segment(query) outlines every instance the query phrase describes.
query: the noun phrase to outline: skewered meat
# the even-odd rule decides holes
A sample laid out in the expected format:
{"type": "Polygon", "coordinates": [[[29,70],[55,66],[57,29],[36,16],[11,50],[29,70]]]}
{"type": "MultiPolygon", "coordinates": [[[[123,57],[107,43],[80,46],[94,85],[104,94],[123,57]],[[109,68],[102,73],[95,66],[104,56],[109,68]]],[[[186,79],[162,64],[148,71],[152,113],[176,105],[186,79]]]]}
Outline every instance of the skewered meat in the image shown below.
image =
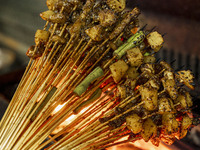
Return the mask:
{"type": "Polygon", "coordinates": [[[170,65],[166,62],[165,61],[161,61],[160,63],[163,68],[164,69],[170,71],[172,71],[173,70],[170,65]]]}
{"type": "Polygon", "coordinates": [[[101,25],[97,25],[97,26],[92,27],[84,31],[86,32],[86,33],[92,40],[97,41],[101,41],[102,40],[104,36],[103,35],[103,27],[101,25]]]}
{"type": "Polygon", "coordinates": [[[49,39],[50,33],[49,31],[39,30],[37,30],[35,34],[35,44],[38,45],[40,44],[38,43],[45,43],[43,44],[47,43],[48,39],[49,39]]]}
{"type": "Polygon", "coordinates": [[[129,67],[128,66],[123,60],[120,60],[116,62],[111,65],[110,64],[110,69],[114,80],[117,84],[125,74],[129,67]]]}
{"type": "Polygon", "coordinates": [[[54,11],[48,10],[44,12],[43,12],[40,14],[41,18],[45,20],[45,21],[49,21],[55,23],[60,23],[61,24],[66,22],[66,16],[61,13],[55,13],[54,11]]]}
{"type": "Polygon", "coordinates": [[[36,46],[32,46],[27,50],[26,55],[30,58],[35,59],[42,56],[44,49],[45,48],[41,45],[37,47],[36,46]]]}
{"type": "Polygon", "coordinates": [[[62,44],[66,43],[66,39],[60,36],[56,35],[55,35],[51,38],[52,42],[57,42],[62,44]]]}
{"type": "Polygon", "coordinates": [[[175,113],[176,112],[174,108],[173,103],[171,99],[166,97],[161,97],[160,99],[159,97],[158,103],[159,101],[158,108],[158,112],[161,114],[163,114],[167,112],[174,112],[175,113]]]}
{"type": "Polygon", "coordinates": [[[141,135],[145,142],[148,142],[150,138],[155,136],[157,133],[157,127],[155,123],[154,123],[152,119],[148,118],[143,124],[143,132],[142,130],[141,135]]]}
{"type": "Polygon", "coordinates": [[[156,58],[153,56],[144,56],[144,63],[148,63],[152,64],[156,62],[156,58]]]}
{"type": "Polygon", "coordinates": [[[117,18],[114,12],[110,10],[103,10],[99,12],[98,18],[100,22],[100,24],[104,27],[110,26],[114,24],[115,23],[117,18]]]}
{"type": "Polygon", "coordinates": [[[177,73],[176,77],[179,79],[179,82],[183,83],[188,87],[191,89],[193,89],[195,88],[191,85],[193,81],[194,77],[192,74],[193,73],[189,70],[185,71],[187,70],[185,70],[177,72],[177,73]]]}
{"type": "Polygon", "coordinates": [[[112,40],[113,39],[121,33],[126,26],[127,25],[129,24],[132,18],[136,18],[140,13],[140,10],[138,8],[134,8],[121,22],[121,23],[117,25],[117,26],[114,30],[109,36],[110,39],[112,40]]]}
{"type": "Polygon", "coordinates": [[[141,118],[141,116],[140,118],[137,114],[133,114],[127,117],[126,118],[126,123],[128,128],[135,134],[136,134],[143,130],[142,124],[143,126],[143,122],[141,118]]]}
{"type": "Polygon", "coordinates": [[[179,104],[182,109],[186,109],[192,106],[193,104],[192,99],[189,93],[189,92],[186,91],[182,89],[181,90],[180,88],[178,97],[175,101],[176,104],[179,104]]]}
{"type": "Polygon", "coordinates": [[[181,125],[180,139],[181,139],[186,136],[187,132],[188,132],[188,128],[192,125],[192,120],[189,116],[185,115],[186,116],[183,116],[181,124],[181,125]]]}
{"type": "Polygon", "coordinates": [[[126,87],[121,85],[118,85],[117,87],[121,96],[121,98],[126,98],[126,87]]]}
{"type": "Polygon", "coordinates": [[[160,86],[160,82],[157,77],[151,77],[146,84],[146,85],[151,87],[157,90],[159,90],[160,86]]]}
{"type": "Polygon", "coordinates": [[[128,62],[129,62],[131,66],[135,67],[139,67],[143,62],[143,56],[139,48],[137,47],[132,49],[131,49],[127,51],[128,62]]]}
{"type": "Polygon", "coordinates": [[[46,3],[49,10],[58,10],[62,9],[63,6],[65,14],[67,12],[68,13],[72,10],[73,6],[73,5],[77,5],[81,3],[80,2],[78,3],[72,3],[68,0],[47,0],[46,3]]]}
{"type": "Polygon", "coordinates": [[[156,73],[155,72],[153,64],[145,64],[140,67],[141,72],[152,74],[156,73]]]}
{"type": "Polygon", "coordinates": [[[164,127],[164,133],[165,131],[166,135],[170,135],[170,134],[178,132],[179,128],[179,124],[174,115],[174,114],[171,113],[171,112],[167,112],[163,114],[162,117],[162,124],[164,127]]]}
{"type": "Polygon", "coordinates": [[[130,79],[136,79],[139,75],[138,71],[137,71],[136,67],[129,67],[129,69],[127,71],[127,77],[130,79]]]}
{"type": "Polygon", "coordinates": [[[152,49],[156,52],[158,52],[162,46],[162,45],[164,41],[162,36],[156,31],[152,32],[151,33],[147,35],[147,39],[148,43],[152,49]]]}
{"type": "Polygon", "coordinates": [[[124,10],[126,6],[126,0],[107,0],[107,3],[109,7],[117,12],[120,12],[124,10]]]}
{"type": "Polygon", "coordinates": [[[139,87],[139,91],[141,95],[141,98],[144,103],[143,107],[148,110],[151,111],[157,109],[158,101],[158,94],[157,90],[151,87],[145,86],[146,85],[142,85],[139,87]]]}
{"type": "Polygon", "coordinates": [[[164,78],[161,79],[163,80],[161,80],[165,90],[169,93],[170,97],[174,100],[176,100],[176,99],[178,96],[177,86],[175,82],[174,75],[173,73],[169,71],[165,71],[164,74],[164,78]]]}

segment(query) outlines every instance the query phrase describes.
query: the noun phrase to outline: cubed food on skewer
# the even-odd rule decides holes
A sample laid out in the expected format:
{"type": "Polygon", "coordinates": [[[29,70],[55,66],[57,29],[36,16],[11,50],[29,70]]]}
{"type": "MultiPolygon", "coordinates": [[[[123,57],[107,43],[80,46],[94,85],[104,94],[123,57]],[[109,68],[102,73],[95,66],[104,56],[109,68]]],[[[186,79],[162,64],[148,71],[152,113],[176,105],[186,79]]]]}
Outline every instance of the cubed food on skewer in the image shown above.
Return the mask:
{"type": "Polygon", "coordinates": [[[104,27],[113,25],[116,21],[117,19],[117,18],[114,12],[110,10],[103,10],[99,12],[98,17],[99,20],[101,25],[104,27]]]}
{"type": "Polygon", "coordinates": [[[38,29],[35,34],[35,41],[36,45],[39,45],[41,43],[47,43],[50,35],[50,32],[49,31],[41,30],[38,29]]]}
{"type": "Polygon", "coordinates": [[[139,91],[141,96],[141,100],[144,102],[143,107],[149,111],[153,111],[153,110],[157,109],[158,101],[158,94],[157,90],[151,87],[147,87],[147,86],[142,85],[139,87],[139,91]]]}
{"type": "Polygon", "coordinates": [[[171,112],[167,112],[163,114],[162,117],[162,125],[164,126],[164,130],[165,134],[169,135],[174,133],[178,132],[179,128],[179,124],[174,115],[174,114],[171,113],[171,112]]]}
{"type": "Polygon", "coordinates": [[[73,6],[73,4],[69,2],[69,0],[68,1],[58,0],[47,0],[46,3],[49,10],[59,10],[63,7],[65,11],[66,12],[70,12],[72,10],[73,6]]]}
{"type": "Polygon", "coordinates": [[[162,46],[162,45],[164,41],[162,35],[160,34],[156,31],[150,33],[146,36],[147,40],[147,41],[151,48],[156,52],[158,52],[162,46]]]}
{"type": "Polygon", "coordinates": [[[193,82],[194,76],[193,76],[191,71],[189,70],[185,71],[187,70],[185,70],[177,72],[176,77],[178,78],[179,82],[183,83],[189,88],[193,90],[194,90],[194,88],[192,84],[193,82]]]}
{"type": "Polygon", "coordinates": [[[116,62],[111,65],[110,64],[110,68],[112,75],[112,76],[115,82],[118,83],[122,78],[125,74],[129,67],[128,66],[124,61],[125,60],[120,60],[116,62]]]}
{"type": "Polygon", "coordinates": [[[178,96],[178,97],[175,101],[176,104],[179,104],[182,109],[186,109],[192,106],[193,105],[192,98],[189,93],[189,92],[184,91],[186,92],[181,92],[178,96]]]}
{"type": "Polygon", "coordinates": [[[49,10],[53,10],[57,4],[60,0],[47,0],[46,3],[49,10]]]}
{"type": "Polygon", "coordinates": [[[107,4],[109,7],[117,12],[120,12],[124,10],[126,6],[126,0],[107,0],[107,4]]]}
{"type": "Polygon", "coordinates": [[[126,124],[128,128],[129,129],[135,134],[136,134],[142,131],[143,130],[143,126],[141,125],[143,125],[143,121],[141,117],[140,118],[137,114],[133,114],[127,117],[126,118],[126,124]]]}
{"type": "Polygon", "coordinates": [[[61,44],[62,44],[66,43],[66,39],[60,36],[56,35],[54,35],[51,39],[52,42],[57,42],[61,44]]]}
{"type": "Polygon", "coordinates": [[[156,135],[157,133],[157,127],[155,123],[154,123],[152,119],[148,118],[143,124],[143,132],[142,130],[141,135],[145,142],[148,142],[150,138],[156,135]]]}
{"type": "Polygon", "coordinates": [[[138,72],[136,67],[129,67],[129,69],[127,71],[127,77],[130,79],[135,79],[139,76],[139,72],[138,72]]]}
{"type": "Polygon", "coordinates": [[[35,59],[42,56],[44,49],[45,48],[41,46],[39,47],[32,46],[27,50],[26,55],[30,58],[35,59]]]}
{"type": "Polygon", "coordinates": [[[109,35],[109,39],[111,40],[118,36],[118,34],[119,36],[122,31],[123,33],[123,31],[128,24],[130,23],[131,19],[138,17],[140,13],[140,11],[136,6],[132,11],[131,10],[125,18],[124,16],[124,19],[114,28],[113,32],[109,35]]]}
{"type": "Polygon", "coordinates": [[[156,58],[153,56],[144,56],[144,63],[148,63],[152,64],[156,62],[156,58]]]}
{"type": "Polygon", "coordinates": [[[160,61],[160,65],[164,68],[163,69],[170,71],[172,71],[173,70],[170,65],[169,63],[168,65],[168,63],[164,61],[160,61]]]}
{"type": "Polygon", "coordinates": [[[139,67],[143,62],[143,56],[139,48],[137,47],[135,48],[133,48],[129,50],[127,50],[127,55],[128,61],[132,67],[139,67]]]}
{"type": "Polygon", "coordinates": [[[41,18],[46,21],[48,21],[54,23],[58,23],[62,24],[66,22],[66,16],[64,14],[60,13],[55,13],[55,12],[51,10],[47,10],[47,11],[40,13],[41,18]]]}
{"type": "Polygon", "coordinates": [[[163,37],[157,32],[150,32],[145,30],[145,27],[139,30],[138,16],[141,11],[136,7],[130,11],[122,11],[125,7],[125,0],[100,0],[97,4],[95,0],[47,0],[48,11],[41,13],[41,17],[47,21],[43,30],[38,30],[35,37],[35,45],[28,50],[27,54],[31,59],[20,85],[16,92],[11,105],[2,121],[2,128],[0,128],[2,142],[1,149],[42,149],[46,146],[49,149],[104,149],[114,144],[123,143],[127,141],[123,137],[129,136],[129,141],[135,141],[142,138],[146,141],[150,140],[154,145],[158,146],[161,140],[168,144],[172,144],[176,138],[184,138],[193,121],[186,114],[191,112],[192,99],[188,92],[182,90],[186,87],[179,83],[182,83],[192,89],[191,81],[193,77],[190,72],[180,71],[176,75],[170,65],[163,61],[156,63],[153,53],[159,51],[163,43],[163,37]],[[43,142],[48,136],[52,136],[52,138],[43,142]],[[9,136],[5,131],[13,131],[9,136]],[[56,141],[48,147],[52,140],[56,141]],[[121,138],[125,140],[117,142],[121,138]]]}
{"type": "Polygon", "coordinates": [[[192,125],[192,120],[188,115],[184,115],[186,116],[183,116],[181,124],[180,138],[181,139],[186,136],[187,132],[188,132],[188,128],[192,125]]]}
{"type": "Polygon", "coordinates": [[[151,77],[146,83],[149,87],[150,86],[155,89],[158,90],[160,89],[160,83],[159,79],[155,77],[151,77]]]}
{"type": "Polygon", "coordinates": [[[125,98],[126,98],[126,87],[122,85],[118,85],[117,87],[119,92],[122,99],[125,98]]]}
{"type": "Polygon", "coordinates": [[[174,78],[174,74],[173,73],[169,71],[165,71],[164,74],[164,76],[161,80],[164,88],[172,99],[175,100],[177,99],[178,95],[177,86],[174,78]]]}
{"type": "Polygon", "coordinates": [[[164,114],[166,112],[176,112],[176,109],[175,111],[173,103],[171,99],[166,97],[161,97],[160,99],[159,97],[158,104],[158,111],[160,114],[164,114]]]}
{"type": "Polygon", "coordinates": [[[150,74],[154,74],[155,72],[153,64],[148,64],[150,63],[147,64],[143,64],[140,68],[141,72],[150,73],[150,74]]]}
{"type": "Polygon", "coordinates": [[[101,25],[97,25],[95,26],[94,26],[84,31],[86,32],[86,33],[92,40],[97,41],[101,41],[103,38],[103,27],[101,25]]]}

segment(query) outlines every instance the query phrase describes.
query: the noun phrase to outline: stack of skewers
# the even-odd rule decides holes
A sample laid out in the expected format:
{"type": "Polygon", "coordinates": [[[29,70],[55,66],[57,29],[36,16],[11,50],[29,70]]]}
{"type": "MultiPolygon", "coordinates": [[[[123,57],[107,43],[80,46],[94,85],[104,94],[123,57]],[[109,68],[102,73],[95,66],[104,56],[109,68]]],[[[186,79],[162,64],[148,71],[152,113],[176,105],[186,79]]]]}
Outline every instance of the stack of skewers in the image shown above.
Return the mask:
{"type": "Polygon", "coordinates": [[[176,72],[172,69],[170,65],[163,61],[157,62],[154,56],[161,48],[163,44],[163,36],[154,29],[146,30],[145,27],[139,29],[139,24],[138,17],[141,11],[136,7],[130,11],[125,11],[126,0],[103,0],[97,3],[93,0],[47,0],[47,5],[49,9],[39,15],[47,22],[43,30],[37,30],[35,37],[35,45],[28,48],[27,55],[30,60],[23,77],[3,118],[0,125],[0,150],[33,150],[45,148],[49,150],[53,149],[58,150],[103,149],[120,143],[131,142],[141,139],[152,142],[157,147],[161,141],[171,145],[177,139],[181,139],[186,135],[188,130],[195,122],[191,116],[192,99],[187,89],[193,89],[192,83],[193,75],[189,70],[176,72]],[[117,142],[122,137],[124,140],[117,142]]]}

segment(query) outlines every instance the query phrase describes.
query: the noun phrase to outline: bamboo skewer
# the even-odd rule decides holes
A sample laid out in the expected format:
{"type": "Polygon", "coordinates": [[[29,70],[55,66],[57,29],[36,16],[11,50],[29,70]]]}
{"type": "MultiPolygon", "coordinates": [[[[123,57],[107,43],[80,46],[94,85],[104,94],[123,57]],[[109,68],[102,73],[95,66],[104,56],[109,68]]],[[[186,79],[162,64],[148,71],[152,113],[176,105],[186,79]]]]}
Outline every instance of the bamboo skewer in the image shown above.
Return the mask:
{"type": "Polygon", "coordinates": [[[69,108],[68,107],[68,109],[69,109],[69,108]]]}
{"type": "MultiPolygon", "coordinates": [[[[54,142],[51,146],[47,146],[49,150],[72,149],[76,150],[83,149],[100,149],[109,147],[116,144],[136,140],[136,136],[122,142],[115,142],[121,138],[132,135],[125,122],[123,122],[119,125],[111,125],[116,121],[130,114],[138,107],[144,107],[145,102],[136,87],[132,92],[137,94],[128,95],[123,99],[119,93],[118,85],[122,86],[125,82],[124,78],[116,84],[112,79],[113,73],[109,66],[119,60],[119,56],[115,55],[116,51],[110,56],[111,49],[116,49],[109,45],[113,44],[121,50],[128,45],[131,47],[139,45],[147,35],[142,31],[136,33],[122,45],[118,43],[121,37],[127,35],[128,26],[132,19],[136,19],[140,11],[136,8],[125,15],[118,10],[116,14],[120,16],[114,24],[109,25],[114,27],[113,31],[105,30],[107,27],[101,22],[107,19],[101,20],[101,16],[99,12],[109,15],[113,15],[111,12],[116,11],[114,7],[111,11],[109,2],[104,3],[100,2],[104,6],[97,9],[98,3],[96,6],[94,0],[86,0],[86,3],[70,2],[56,3],[49,11],[56,16],[47,17],[47,21],[42,31],[49,33],[48,40],[37,42],[33,51],[35,55],[42,44],[42,56],[35,58],[31,58],[17,90],[0,124],[0,149],[20,149],[24,150],[29,149],[42,149],[49,143],[54,142]],[[103,31],[99,31],[104,33],[110,37],[97,41],[89,31],[97,28],[103,31]],[[68,15],[70,22],[60,23],[58,18],[55,22],[51,20],[58,15],[68,15]],[[57,133],[53,135],[56,128],[71,117],[75,117],[57,133]],[[93,22],[87,19],[92,13],[96,13],[98,20],[93,20],[93,22]],[[65,42],[53,41],[54,36],[63,37],[65,42]],[[81,14],[74,20],[70,20],[77,12],[81,14]],[[129,109],[129,104],[136,99],[136,103],[129,109]],[[55,113],[55,111],[59,106],[63,107],[55,113]],[[120,108],[120,113],[115,111],[115,108],[120,108]],[[68,5],[71,7],[69,12],[66,10],[68,5]],[[103,123],[98,119],[105,119],[103,123]],[[110,11],[104,11],[104,7],[110,11]],[[44,142],[47,137],[51,138],[44,142]],[[82,10],[79,5],[83,5],[82,10]],[[95,74],[96,69],[99,73],[95,74]],[[96,25],[97,21],[100,24],[96,25]],[[98,58],[93,57],[98,55],[98,58]]],[[[149,118],[160,113],[152,112],[140,119],[144,121],[149,118]]],[[[163,76],[165,69],[156,74],[152,74],[153,77],[163,76]]],[[[151,49],[150,43],[142,53],[147,52],[151,49]]],[[[134,81],[138,80],[147,72],[143,72],[134,81]]],[[[127,64],[125,58],[121,58],[121,53],[126,53],[125,50],[120,53],[120,58],[127,64]]],[[[166,88],[158,94],[158,96],[167,92],[166,88]]],[[[180,105],[177,102],[175,106],[180,105]]],[[[146,81],[143,86],[147,83],[146,81]]]]}
{"type": "MultiPolygon", "coordinates": [[[[93,115],[89,117],[88,118],[88,119],[85,119],[84,122],[79,125],[79,127],[77,127],[77,129],[87,122],[89,121],[87,120],[93,117],[95,114],[94,112],[93,115]]],[[[100,100],[103,99],[107,96],[105,95],[100,99],[97,101],[102,101],[100,100]]],[[[98,106],[96,103],[98,102],[94,103],[96,104],[93,104],[93,107],[98,106]]],[[[103,109],[105,106],[104,107],[100,105],[102,107],[99,107],[99,109],[103,109]]],[[[67,135],[67,137],[69,136],[71,135],[67,135]]],[[[112,91],[111,89],[110,93],[112,91]]],[[[108,102],[107,106],[109,104],[108,102]]],[[[59,143],[60,142],[56,143],[59,144],[59,143]]],[[[90,112],[92,112],[91,110],[90,112]]],[[[75,131],[77,131],[76,129],[75,131]]],[[[72,132],[74,132],[73,130],[72,132]]],[[[91,105],[91,107],[92,107],[92,106],[91,105]]],[[[77,117],[77,119],[78,119],[78,118],[77,117]]]]}

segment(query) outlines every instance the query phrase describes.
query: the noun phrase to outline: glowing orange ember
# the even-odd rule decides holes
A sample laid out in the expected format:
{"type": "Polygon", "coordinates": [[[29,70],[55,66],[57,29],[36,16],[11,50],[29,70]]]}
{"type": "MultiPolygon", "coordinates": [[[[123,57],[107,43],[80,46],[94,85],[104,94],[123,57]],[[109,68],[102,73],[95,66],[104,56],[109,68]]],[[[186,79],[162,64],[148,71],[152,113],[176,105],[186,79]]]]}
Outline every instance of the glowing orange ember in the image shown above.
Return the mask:
{"type": "Polygon", "coordinates": [[[62,109],[64,107],[65,103],[61,105],[58,105],[52,113],[53,116],[55,114],[62,109]]]}
{"type": "MultiPolygon", "coordinates": [[[[56,134],[64,128],[69,124],[75,119],[76,119],[78,115],[75,115],[73,114],[69,117],[58,126],[52,133],[52,134],[56,134]]],[[[61,105],[58,105],[55,109],[52,114],[53,115],[57,113],[59,111],[64,107],[65,103],[61,105]]],[[[79,115],[84,113],[89,107],[84,108],[83,110],[81,110],[79,115]]]]}
{"type": "MultiPolygon", "coordinates": [[[[138,140],[134,142],[135,143],[130,142],[123,144],[122,144],[108,148],[106,149],[109,150],[170,150],[170,148],[169,148],[162,143],[159,143],[161,144],[157,147],[155,146],[150,142],[146,142],[142,139],[140,140],[138,140]]],[[[128,135],[127,137],[124,137],[117,141],[116,142],[124,141],[128,139],[128,135]]]]}
{"type": "Polygon", "coordinates": [[[151,142],[146,142],[143,140],[137,140],[136,142],[132,143],[129,142],[129,143],[119,145],[106,149],[109,150],[171,150],[163,144],[161,142],[160,145],[158,147],[154,146],[151,142]]]}
{"type": "Polygon", "coordinates": [[[135,87],[135,90],[138,90],[140,86],[141,85],[139,85],[135,87]]]}

